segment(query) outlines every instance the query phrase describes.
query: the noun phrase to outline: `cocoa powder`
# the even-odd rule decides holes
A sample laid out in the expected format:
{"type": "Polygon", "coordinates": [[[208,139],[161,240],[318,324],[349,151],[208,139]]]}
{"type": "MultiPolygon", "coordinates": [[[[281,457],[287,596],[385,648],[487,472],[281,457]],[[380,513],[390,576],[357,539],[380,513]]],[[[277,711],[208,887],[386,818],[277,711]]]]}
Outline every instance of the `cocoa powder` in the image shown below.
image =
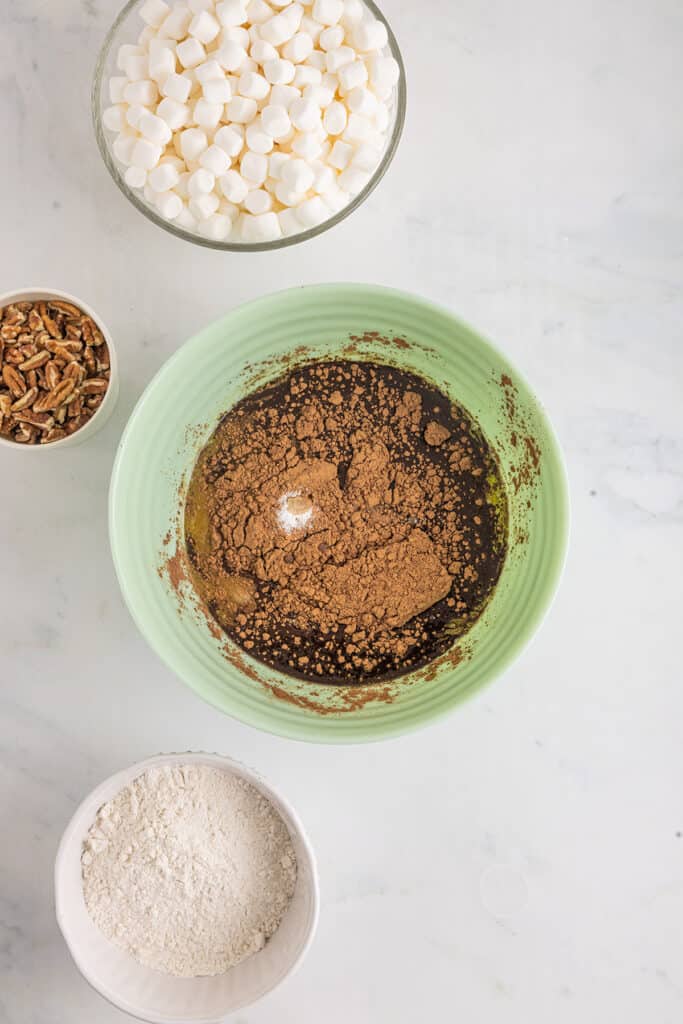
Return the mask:
{"type": "Polygon", "coordinates": [[[506,508],[502,507],[499,471],[490,447],[467,415],[436,388],[412,374],[381,364],[341,362],[308,364],[239,402],[222,420],[195,466],[186,504],[185,533],[195,587],[218,624],[249,653],[287,672],[331,682],[358,682],[394,676],[424,664],[446,651],[480,614],[500,574],[505,552],[506,508]]]}

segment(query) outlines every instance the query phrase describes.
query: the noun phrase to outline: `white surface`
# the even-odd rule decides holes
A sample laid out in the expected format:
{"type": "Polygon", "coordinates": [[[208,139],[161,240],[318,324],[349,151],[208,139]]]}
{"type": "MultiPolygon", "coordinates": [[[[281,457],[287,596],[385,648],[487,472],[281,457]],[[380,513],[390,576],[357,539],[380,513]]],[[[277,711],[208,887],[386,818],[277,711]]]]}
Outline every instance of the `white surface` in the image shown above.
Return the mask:
{"type": "Polygon", "coordinates": [[[55,897],[57,920],[70,950],[84,977],[109,1001],[142,1019],[158,1024],[220,1024],[231,1010],[248,1005],[280,984],[303,960],[312,940],[318,915],[319,895],[314,855],[297,814],[283,795],[275,791],[262,777],[245,766],[225,757],[206,753],[179,753],[147,759],[114,774],[93,790],[77,809],[61,840],[55,866],[55,897]],[[199,764],[221,769],[246,780],[263,793],[274,805],[287,825],[296,856],[298,870],[294,894],[280,926],[262,950],[222,975],[195,978],[173,977],[137,962],[128,953],[109,942],[92,920],[86,907],[81,878],[81,858],[83,843],[100,807],[150,768],[189,763],[199,764]]]}
{"type": "Polygon", "coordinates": [[[0,757],[0,1021],[15,1024],[123,1024],[125,1019],[83,983],[58,933],[52,906],[52,864],[60,832],[84,794],[112,771],[158,751],[200,748],[224,752],[262,770],[298,807],[319,855],[323,909],[316,941],[301,971],[256,1008],[237,1014],[233,1024],[400,1024],[458,1018],[470,1024],[575,1024],[576,1020],[676,1024],[683,1018],[683,837],[680,620],[683,537],[682,169],[683,7],[678,0],[517,0],[431,0],[429,20],[413,0],[385,2],[408,64],[409,109],[404,139],[388,176],[366,205],[333,231],[303,246],[269,255],[222,255],[175,240],[144,220],[118,193],[101,163],[89,125],[89,84],[95,52],[118,5],[112,0],[3,0],[0,98],[2,199],[2,290],[41,280],[84,296],[111,327],[120,357],[122,393],[114,418],[91,443],[41,463],[1,451],[0,757]],[[502,345],[543,397],[566,448],[573,495],[573,539],[564,586],[537,640],[504,678],[430,730],[379,746],[329,749],[264,736],[221,716],[172,677],[146,647],[121,602],[107,547],[106,490],[116,442],[133,403],[152,374],[187,336],[242,300],[300,282],[362,279],[410,289],[445,303],[502,345]],[[450,138],[444,146],[441,119],[425,116],[436,96],[450,115],[450,138]]]}

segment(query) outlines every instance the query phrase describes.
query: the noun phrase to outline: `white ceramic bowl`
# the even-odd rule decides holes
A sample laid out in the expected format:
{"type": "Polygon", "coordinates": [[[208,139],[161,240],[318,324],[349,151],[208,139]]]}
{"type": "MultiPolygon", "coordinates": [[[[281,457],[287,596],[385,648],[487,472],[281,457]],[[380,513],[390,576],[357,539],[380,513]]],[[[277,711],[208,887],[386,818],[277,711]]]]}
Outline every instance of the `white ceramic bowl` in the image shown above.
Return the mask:
{"type": "Polygon", "coordinates": [[[57,921],[75,963],[86,980],[104,997],[120,1009],[142,1020],[159,1024],[221,1024],[229,1014],[249,1005],[271,991],[299,965],[311,944],[317,923],[319,904],[318,878],[313,851],[296,814],[287,801],[254,772],[227,757],[203,753],[158,755],[116,773],[90,793],[76,811],[62,837],[55,864],[55,900],[57,921]],[[82,843],[100,807],[134,779],[152,766],[189,763],[209,765],[239,776],[253,785],[271,801],[287,825],[297,857],[298,871],[294,895],[280,926],[263,949],[224,974],[215,977],[179,978],[167,975],[140,964],[127,953],[113,944],[99,931],[87,912],[82,889],[81,862],[82,843]]]}
{"type": "Polygon", "coordinates": [[[110,377],[109,386],[100,405],[95,413],[83,427],[65,438],[46,444],[22,444],[0,436],[0,445],[16,450],[45,452],[70,447],[75,447],[98,432],[106,424],[114,409],[119,395],[119,382],[117,358],[110,332],[99,316],[87,304],[77,297],[59,290],[35,287],[6,293],[0,296],[0,309],[15,302],[57,299],[66,301],[78,307],[96,323],[104,337],[109,350],[110,362],[110,377]]]}

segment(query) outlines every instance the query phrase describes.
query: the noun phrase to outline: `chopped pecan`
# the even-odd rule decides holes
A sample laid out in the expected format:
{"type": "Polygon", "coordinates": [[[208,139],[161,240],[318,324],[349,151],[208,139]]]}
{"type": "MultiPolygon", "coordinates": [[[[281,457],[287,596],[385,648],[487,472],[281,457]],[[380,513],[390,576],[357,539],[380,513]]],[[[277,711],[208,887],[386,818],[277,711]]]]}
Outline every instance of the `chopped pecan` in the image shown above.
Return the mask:
{"type": "Polygon", "coordinates": [[[59,368],[54,361],[48,362],[45,366],[45,376],[47,387],[50,389],[54,389],[61,380],[61,373],[59,368]]]}
{"type": "Polygon", "coordinates": [[[67,317],[80,318],[82,315],[82,311],[72,304],[63,300],[51,299],[48,302],[49,307],[67,317]]]}
{"type": "Polygon", "coordinates": [[[32,370],[39,368],[49,361],[50,357],[50,353],[44,350],[29,357],[29,358],[19,365],[19,369],[23,371],[32,370]]]}
{"type": "Polygon", "coordinates": [[[40,443],[43,444],[62,439],[67,436],[67,432],[60,427],[55,426],[50,430],[41,438],[40,443]]]}
{"type": "Polygon", "coordinates": [[[23,375],[13,366],[5,364],[2,371],[3,379],[5,383],[15,397],[20,397],[26,392],[27,388],[23,375]]]}
{"type": "Polygon", "coordinates": [[[101,394],[107,390],[108,382],[103,378],[90,378],[83,383],[80,388],[80,392],[84,395],[101,394]]]}

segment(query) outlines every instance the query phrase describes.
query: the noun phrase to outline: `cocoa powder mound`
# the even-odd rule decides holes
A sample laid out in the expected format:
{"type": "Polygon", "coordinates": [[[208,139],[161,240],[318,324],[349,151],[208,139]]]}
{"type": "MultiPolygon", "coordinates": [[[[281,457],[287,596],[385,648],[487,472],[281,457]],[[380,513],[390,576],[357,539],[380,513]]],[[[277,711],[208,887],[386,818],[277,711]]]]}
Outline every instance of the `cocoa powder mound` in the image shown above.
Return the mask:
{"type": "Polygon", "coordinates": [[[489,493],[503,494],[501,486],[490,488],[492,475],[498,480],[497,461],[469,417],[433,386],[406,371],[367,362],[309,363],[241,401],[223,419],[195,466],[186,504],[185,531],[195,586],[218,624],[249,653],[285,671],[330,682],[359,682],[394,676],[424,664],[445,651],[479,615],[498,578],[505,554],[505,509],[490,503],[489,493]]]}

